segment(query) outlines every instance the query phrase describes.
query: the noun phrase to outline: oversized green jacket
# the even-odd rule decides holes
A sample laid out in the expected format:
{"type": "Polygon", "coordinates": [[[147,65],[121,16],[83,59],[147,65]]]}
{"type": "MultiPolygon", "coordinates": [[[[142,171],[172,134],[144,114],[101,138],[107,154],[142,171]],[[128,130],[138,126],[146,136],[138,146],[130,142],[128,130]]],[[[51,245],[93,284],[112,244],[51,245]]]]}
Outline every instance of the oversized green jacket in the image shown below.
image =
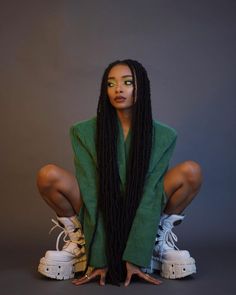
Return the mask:
{"type": "MultiPolygon", "coordinates": [[[[151,153],[150,163],[146,177],[143,194],[132,225],[122,259],[130,262],[141,267],[147,267],[149,266],[155,241],[156,234],[161,212],[165,203],[165,195],[163,185],[163,178],[168,168],[170,159],[175,146],[177,136],[176,131],[172,128],[153,119],[153,145],[151,153]]],[[[75,123],[70,129],[70,133],[71,141],[74,153],[74,159],[76,176],[80,189],[83,205],[79,214],[79,218],[82,224],[85,236],[86,246],[86,251],[87,255],[95,225],[98,188],[98,183],[97,162],[95,141],[96,135],[96,117],[88,120],[75,123]]],[[[105,251],[105,236],[101,214],[99,214],[97,230],[91,251],[90,266],[97,267],[103,267],[107,265],[105,251]]],[[[119,126],[119,132],[117,148],[118,165],[121,182],[121,185],[124,189],[126,176],[126,166],[131,139],[131,129],[129,132],[125,141],[121,124],[118,118],[119,126]]]]}

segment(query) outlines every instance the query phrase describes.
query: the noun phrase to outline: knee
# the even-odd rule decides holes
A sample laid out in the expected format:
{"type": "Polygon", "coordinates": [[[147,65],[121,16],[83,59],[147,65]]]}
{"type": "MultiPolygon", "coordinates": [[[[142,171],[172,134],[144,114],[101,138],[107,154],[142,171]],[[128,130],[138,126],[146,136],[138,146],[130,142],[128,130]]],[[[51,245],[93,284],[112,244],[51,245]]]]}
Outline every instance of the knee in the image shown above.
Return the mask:
{"type": "Polygon", "coordinates": [[[38,171],[36,179],[37,185],[39,189],[40,192],[42,192],[51,188],[56,181],[57,181],[59,177],[58,168],[56,165],[52,164],[48,164],[44,166],[38,171]]]}
{"type": "Polygon", "coordinates": [[[198,190],[200,187],[202,183],[203,178],[201,169],[200,165],[196,162],[190,160],[188,161],[184,161],[186,162],[182,163],[182,171],[185,179],[188,183],[194,190],[198,190]]]}

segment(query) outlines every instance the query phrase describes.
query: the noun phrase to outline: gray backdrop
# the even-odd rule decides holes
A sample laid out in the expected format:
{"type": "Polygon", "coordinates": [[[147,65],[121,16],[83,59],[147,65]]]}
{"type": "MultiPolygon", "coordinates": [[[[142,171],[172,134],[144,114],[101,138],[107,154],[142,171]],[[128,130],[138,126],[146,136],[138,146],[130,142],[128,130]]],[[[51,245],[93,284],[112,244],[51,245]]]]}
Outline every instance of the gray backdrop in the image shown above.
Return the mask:
{"type": "MultiPolygon", "coordinates": [[[[30,261],[32,272],[40,258],[48,247],[54,247],[55,235],[49,238],[47,233],[51,226],[50,219],[55,215],[40,198],[36,188],[35,179],[38,169],[48,163],[54,163],[74,173],[73,156],[68,130],[72,123],[95,116],[101,79],[105,67],[114,60],[128,58],[137,59],[147,68],[151,82],[153,114],[155,118],[175,128],[179,135],[171,166],[186,160],[195,160],[201,165],[204,176],[204,183],[198,196],[186,211],[186,220],[177,230],[181,246],[195,250],[202,249],[203,257],[217,247],[222,247],[220,253],[226,253],[234,249],[236,244],[234,223],[235,209],[235,124],[236,24],[236,1],[222,0],[176,0],[116,1],[107,0],[93,1],[29,1],[11,1],[0,1],[0,69],[1,143],[0,147],[1,161],[1,253],[4,259],[6,250],[10,251],[13,258],[0,266],[4,270],[16,267],[16,258],[19,259],[18,266],[30,261]]],[[[221,263],[223,257],[218,255],[214,262],[221,263]]]]}

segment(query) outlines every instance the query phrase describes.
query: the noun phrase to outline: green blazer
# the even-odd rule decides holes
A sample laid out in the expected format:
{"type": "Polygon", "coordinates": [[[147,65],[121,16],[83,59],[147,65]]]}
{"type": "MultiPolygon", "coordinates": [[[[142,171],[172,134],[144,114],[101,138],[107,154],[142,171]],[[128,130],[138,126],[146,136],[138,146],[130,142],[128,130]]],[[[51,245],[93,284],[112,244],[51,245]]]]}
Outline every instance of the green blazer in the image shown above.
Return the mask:
{"type": "MultiPolygon", "coordinates": [[[[122,260],[130,262],[141,267],[148,267],[150,263],[160,216],[166,200],[163,184],[163,179],[164,175],[168,169],[169,163],[171,157],[175,146],[177,135],[176,131],[172,128],[153,119],[153,144],[149,167],[146,177],[142,199],[137,210],[123,255],[122,260]]],[[[83,205],[79,214],[79,218],[82,224],[85,236],[87,255],[95,225],[95,216],[97,203],[98,185],[97,162],[95,141],[96,131],[96,116],[95,118],[75,123],[70,129],[70,133],[71,141],[74,153],[74,160],[76,177],[80,188],[81,196],[83,200],[83,205]]],[[[105,251],[105,235],[101,215],[99,214],[97,229],[91,252],[90,266],[97,267],[103,267],[107,265],[105,251]]],[[[124,188],[126,176],[126,166],[131,139],[131,129],[129,132],[125,141],[121,124],[118,118],[119,126],[119,132],[117,150],[118,164],[122,187],[124,188]]]]}

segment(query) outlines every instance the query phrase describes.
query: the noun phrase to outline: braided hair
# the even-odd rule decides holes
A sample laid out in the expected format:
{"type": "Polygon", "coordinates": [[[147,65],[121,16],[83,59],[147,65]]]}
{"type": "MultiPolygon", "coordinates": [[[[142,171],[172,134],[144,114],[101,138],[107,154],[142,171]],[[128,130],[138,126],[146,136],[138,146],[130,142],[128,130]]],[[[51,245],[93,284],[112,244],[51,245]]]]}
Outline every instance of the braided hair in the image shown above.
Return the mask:
{"type": "Polygon", "coordinates": [[[106,252],[108,272],[106,280],[112,284],[118,285],[125,280],[126,274],[126,266],[124,261],[122,261],[122,256],[125,249],[131,227],[142,196],[146,173],[149,165],[152,143],[152,118],[150,94],[150,85],[146,70],[139,62],[128,59],[115,61],[108,66],[103,75],[100,94],[97,111],[96,143],[98,167],[98,176],[99,182],[97,215],[96,219],[98,219],[98,214],[102,214],[106,239],[106,252]],[[124,192],[121,190],[117,157],[117,144],[119,127],[116,110],[111,104],[107,92],[107,88],[108,76],[111,69],[118,64],[122,64],[126,65],[130,68],[134,82],[133,96],[135,101],[132,107],[131,132],[131,144],[126,171],[126,183],[124,192]]]}

